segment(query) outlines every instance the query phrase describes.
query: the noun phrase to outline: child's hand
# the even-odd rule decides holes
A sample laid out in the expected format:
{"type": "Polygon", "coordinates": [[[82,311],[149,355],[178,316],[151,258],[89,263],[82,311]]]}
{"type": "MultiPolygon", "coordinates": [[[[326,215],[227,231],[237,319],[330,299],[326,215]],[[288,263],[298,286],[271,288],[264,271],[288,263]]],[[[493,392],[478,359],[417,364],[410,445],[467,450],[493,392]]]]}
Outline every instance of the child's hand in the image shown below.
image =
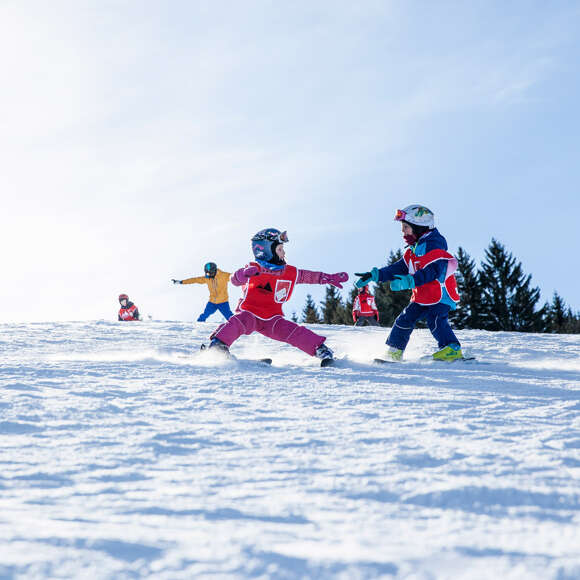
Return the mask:
{"type": "Polygon", "coordinates": [[[415,282],[413,276],[410,274],[407,275],[396,275],[394,280],[390,281],[390,289],[393,291],[398,291],[410,289],[415,289],[415,282]]]}
{"type": "Polygon", "coordinates": [[[378,282],[378,277],[379,275],[378,270],[375,266],[370,272],[360,273],[355,273],[355,275],[360,277],[360,279],[356,281],[355,286],[358,288],[362,288],[367,285],[371,282],[378,282]]]}
{"type": "Polygon", "coordinates": [[[322,273],[320,280],[320,284],[330,284],[340,289],[343,289],[342,283],[347,281],[349,277],[346,272],[342,272],[338,273],[330,274],[322,273]]]}
{"type": "Polygon", "coordinates": [[[246,278],[251,278],[251,277],[259,275],[260,271],[258,267],[254,266],[250,266],[248,267],[243,269],[243,276],[246,278]]]}

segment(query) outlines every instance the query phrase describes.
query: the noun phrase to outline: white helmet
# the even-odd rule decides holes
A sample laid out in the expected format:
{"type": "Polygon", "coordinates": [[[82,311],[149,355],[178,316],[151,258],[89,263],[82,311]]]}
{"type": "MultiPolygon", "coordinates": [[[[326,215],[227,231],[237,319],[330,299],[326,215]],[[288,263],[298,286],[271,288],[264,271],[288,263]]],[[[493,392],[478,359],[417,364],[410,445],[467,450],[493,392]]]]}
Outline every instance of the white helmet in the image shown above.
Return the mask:
{"type": "Polygon", "coordinates": [[[397,210],[395,217],[395,221],[404,221],[414,225],[426,227],[432,229],[435,227],[434,222],[434,213],[426,207],[418,204],[413,204],[408,206],[407,206],[402,210],[397,210]]]}

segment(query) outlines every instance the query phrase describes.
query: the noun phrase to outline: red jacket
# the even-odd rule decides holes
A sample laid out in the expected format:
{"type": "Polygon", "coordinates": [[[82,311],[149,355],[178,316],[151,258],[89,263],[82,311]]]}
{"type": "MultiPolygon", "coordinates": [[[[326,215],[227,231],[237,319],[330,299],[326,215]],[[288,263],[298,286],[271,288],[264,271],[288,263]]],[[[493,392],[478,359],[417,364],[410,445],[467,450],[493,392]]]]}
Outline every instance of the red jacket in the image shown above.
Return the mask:
{"type": "Polygon", "coordinates": [[[376,317],[377,322],[379,319],[379,314],[376,305],[374,296],[366,292],[362,292],[356,296],[353,304],[352,313],[354,323],[361,316],[367,317],[372,316],[376,317]]]}
{"type": "MultiPolygon", "coordinates": [[[[267,320],[279,315],[283,316],[282,304],[290,299],[298,276],[298,270],[295,266],[286,265],[282,270],[268,271],[262,270],[259,275],[251,277],[243,286],[243,295],[237,307],[237,311],[249,311],[259,318],[267,320]]],[[[250,266],[260,267],[258,263],[250,262],[250,266]]]]}
{"type": "Polygon", "coordinates": [[[132,302],[128,302],[127,307],[119,309],[118,320],[121,321],[134,321],[139,320],[139,314],[138,309],[132,302]]]}

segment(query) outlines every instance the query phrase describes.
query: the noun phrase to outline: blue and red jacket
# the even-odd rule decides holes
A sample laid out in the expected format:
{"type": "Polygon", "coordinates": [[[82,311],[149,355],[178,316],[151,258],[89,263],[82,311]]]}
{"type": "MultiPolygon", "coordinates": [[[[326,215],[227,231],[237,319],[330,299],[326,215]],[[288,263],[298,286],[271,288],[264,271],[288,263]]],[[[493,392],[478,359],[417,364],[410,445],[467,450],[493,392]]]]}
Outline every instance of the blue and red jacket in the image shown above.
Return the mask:
{"type": "Polygon", "coordinates": [[[457,268],[457,260],[447,250],[447,242],[437,229],[433,229],[423,235],[413,246],[409,246],[402,259],[386,267],[379,269],[379,281],[384,282],[392,280],[398,275],[412,274],[415,284],[412,294],[411,301],[423,305],[431,305],[441,303],[449,305],[451,309],[455,309],[460,299],[457,289],[457,285],[454,273],[457,268]]]}

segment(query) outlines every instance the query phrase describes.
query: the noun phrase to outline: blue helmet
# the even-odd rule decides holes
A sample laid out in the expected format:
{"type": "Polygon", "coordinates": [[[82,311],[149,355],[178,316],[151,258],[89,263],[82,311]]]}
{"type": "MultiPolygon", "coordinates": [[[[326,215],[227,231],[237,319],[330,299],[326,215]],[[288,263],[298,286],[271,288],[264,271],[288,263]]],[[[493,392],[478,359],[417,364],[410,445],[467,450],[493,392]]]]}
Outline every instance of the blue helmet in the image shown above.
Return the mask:
{"type": "Polygon", "coordinates": [[[217,266],[214,262],[209,262],[204,265],[204,269],[205,277],[212,278],[216,277],[217,271],[217,266]]]}
{"type": "Polygon", "coordinates": [[[275,249],[278,244],[288,242],[288,237],[286,231],[282,232],[280,230],[273,228],[266,228],[256,233],[252,238],[252,251],[256,259],[271,263],[277,256],[275,256],[275,249]]]}

